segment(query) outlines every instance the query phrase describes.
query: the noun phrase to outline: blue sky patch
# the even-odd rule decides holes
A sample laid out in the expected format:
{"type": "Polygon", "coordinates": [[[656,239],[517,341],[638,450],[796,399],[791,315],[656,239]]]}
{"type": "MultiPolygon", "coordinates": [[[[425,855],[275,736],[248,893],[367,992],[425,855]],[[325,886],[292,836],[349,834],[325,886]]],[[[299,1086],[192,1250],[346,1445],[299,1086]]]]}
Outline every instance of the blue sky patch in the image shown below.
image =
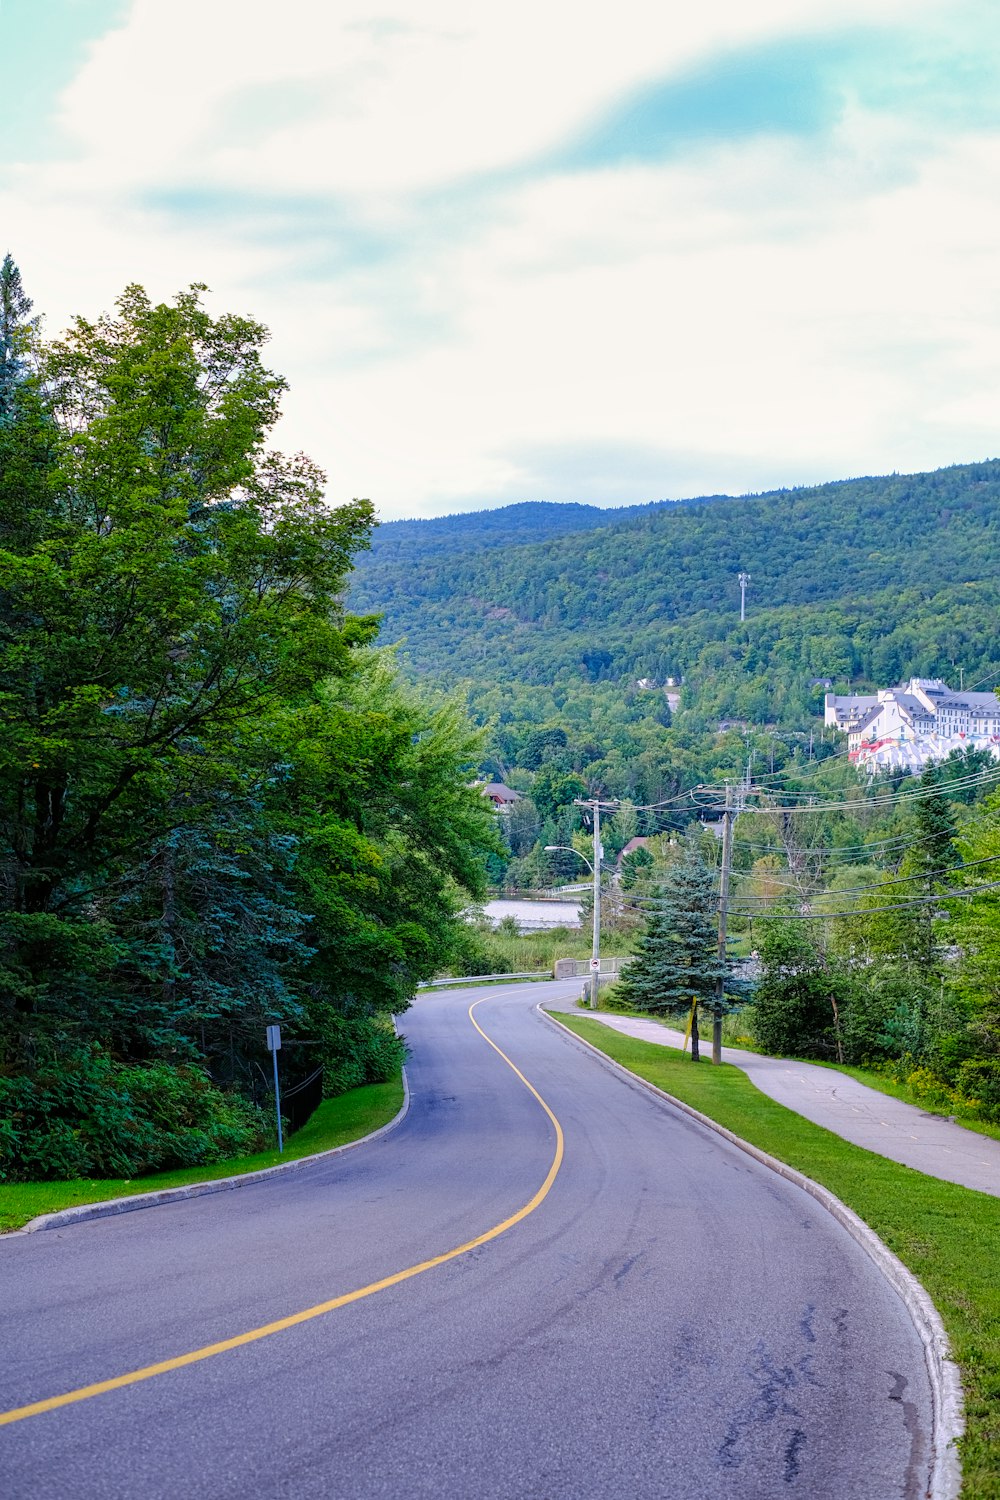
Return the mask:
{"type": "Polygon", "coordinates": [[[129,0],[0,0],[0,55],[4,60],[4,79],[0,102],[0,122],[5,162],[47,159],[59,142],[59,133],[53,121],[59,95],[72,81],[84,62],[89,46],[120,22],[130,9],[129,0]]]}

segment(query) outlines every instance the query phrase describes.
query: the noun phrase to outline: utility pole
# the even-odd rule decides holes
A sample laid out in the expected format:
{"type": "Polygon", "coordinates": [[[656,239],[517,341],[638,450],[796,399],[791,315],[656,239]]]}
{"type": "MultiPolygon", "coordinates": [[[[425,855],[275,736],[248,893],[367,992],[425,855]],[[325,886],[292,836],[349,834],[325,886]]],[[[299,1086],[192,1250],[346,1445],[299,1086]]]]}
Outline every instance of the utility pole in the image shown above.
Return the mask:
{"type": "Polygon", "coordinates": [[[594,847],[593,870],[593,919],[590,1008],[596,1011],[598,1007],[600,967],[600,875],[602,850],[600,836],[600,804],[595,800],[593,804],[593,833],[594,847]]]}
{"type": "MultiPolygon", "coordinates": [[[[598,1006],[600,963],[600,931],[601,897],[600,880],[602,853],[600,834],[600,819],[601,803],[597,798],[588,800],[575,799],[575,805],[589,808],[593,816],[593,924],[590,987],[590,1008],[597,1010],[598,1006]]],[[[612,802],[609,806],[613,809],[618,804],[612,802]]]]}
{"type": "Polygon", "coordinates": [[[746,616],[746,589],[751,579],[748,573],[741,571],[738,576],[741,592],[740,620],[744,623],[746,616]]]}
{"type": "MultiPolygon", "coordinates": [[[[731,785],[726,785],[726,805],[723,814],[723,833],[720,884],[717,952],[720,966],[726,962],[727,925],[729,890],[732,856],[732,843],[733,821],[737,809],[734,805],[731,785]]],[[[712,1044],[712,1063],[718,1065],[722,1060],[722,1005],[724,997],[724,980],[721,974],[717,979],[717,1002],[716,1013],[713,1019],[712,1044]]]]}

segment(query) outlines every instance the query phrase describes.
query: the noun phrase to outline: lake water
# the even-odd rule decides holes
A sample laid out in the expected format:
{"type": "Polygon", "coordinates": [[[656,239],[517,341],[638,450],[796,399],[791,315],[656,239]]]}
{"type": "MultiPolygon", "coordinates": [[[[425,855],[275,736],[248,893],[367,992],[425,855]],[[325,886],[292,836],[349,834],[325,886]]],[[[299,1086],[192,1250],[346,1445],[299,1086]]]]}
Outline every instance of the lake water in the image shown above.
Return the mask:
{"type": "Polygon", "coordinates": [[[486,903],[483,909],[488,920],[495,926],[505,917],[514,917],[521,931],[534,931],[563,926],[578,927],[582,924],[580,903],[548,900],[540,901],[501,898],[486,903]]]}

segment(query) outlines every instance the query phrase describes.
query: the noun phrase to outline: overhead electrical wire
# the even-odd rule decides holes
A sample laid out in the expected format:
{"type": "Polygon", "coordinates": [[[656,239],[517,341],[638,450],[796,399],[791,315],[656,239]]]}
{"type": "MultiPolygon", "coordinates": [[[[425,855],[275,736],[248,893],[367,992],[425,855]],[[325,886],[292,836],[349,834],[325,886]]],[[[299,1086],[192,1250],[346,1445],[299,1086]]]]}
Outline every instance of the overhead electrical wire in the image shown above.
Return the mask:
{"type": "MultiPolygon", "coordinates": [[[[820,895],[839,896],[852,894],[865,894],[871,891],[901,884],[909,884],[928,879],[942,879],[946,876],[981,865],[1000,862],[1000,854],[962,863],[944,869],[924,871],[916,875],[898,877],[866,886],[838,889],[830,889],[820,895]]],[[[795,889],[793,885],[787,883],[786,888],[795,889]]],[[[774,884],[783,884],[775,879],[774,884]]]]}
{"type": "Polygon", "coordinates": [[[729,907],[728,916],[752,919],[781,920],[826,920],[843,917],[865,917],[878,913],[930,905],[939,905],[944,902],[960,899],[965,900],[972,899],[981,893],[1000,889],[999,881],[903,902],[868,908],[854,908],[843,911],[827,912],[792,913],[787,911],[758,909],[753,911],[743,911],[729,907]]]}
{"type": "MultiPolygon", "coordinates": [[[[751,911],[728,907],[728,916],[746,919],[783,920],[830,920],[836,918],[849,918],[865,917],[879,913],[942,903],[958,899],[972,899],[982,893],[1000,889],[1000,881],[996,881],[902,902],[867,908],[853,908],[842,911],[828,912],[793,912],[772,908],[758,908],[751,911]]],[[[640,915],[647,915],[655,907],[637,905],[629,900],[622,905],[640,915]]]]}
{"type": "MultiPolygon", "coordinates": [[[[824,800],[816,798],[815,793],[801,794],[810,798],[809,803],[789,804],[775,803],[762,805],[752,810],[763,813],[785,812],[799,814],[826,813],[836,811],[872,810],[883,807],[905,805],[914,801],[929,800],[936,796],[953,796],[958,792],[996,783],[1000,778],[1000,762],[994,769],[951,780],[945,783],[918,787],[908,792],[900,792],[862,799],[824,800]]],[[[692,799],[699,796],[716,798],[726,793],[724,788],[703,785],[691,790],[692,799]]],[[[695,802],[695,806],[704,811],[725,812],[727,808],[724,802],[695,802]]],[[[754,788],[742,788],[742,796],[753,795],[754,788]]]]}

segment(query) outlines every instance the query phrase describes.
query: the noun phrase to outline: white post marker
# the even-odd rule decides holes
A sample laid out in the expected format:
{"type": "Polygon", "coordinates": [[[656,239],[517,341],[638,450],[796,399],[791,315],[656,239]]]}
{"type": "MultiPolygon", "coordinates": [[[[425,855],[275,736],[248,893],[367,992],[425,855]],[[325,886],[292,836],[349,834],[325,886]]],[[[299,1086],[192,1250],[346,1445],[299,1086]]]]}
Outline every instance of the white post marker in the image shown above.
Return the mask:
{"type": "Polygon", "coordinates": [[[279,1153],[283,1154],[283,1138],[280,1108],[280,1095],[277,1054],[281,1047],[280,1025],[274,1024],[266,1027],[266,1034],[267,1046],[272,1055],[273,1061],[276,1117],[277,1121],[277,1132],[279,1153]]]}

